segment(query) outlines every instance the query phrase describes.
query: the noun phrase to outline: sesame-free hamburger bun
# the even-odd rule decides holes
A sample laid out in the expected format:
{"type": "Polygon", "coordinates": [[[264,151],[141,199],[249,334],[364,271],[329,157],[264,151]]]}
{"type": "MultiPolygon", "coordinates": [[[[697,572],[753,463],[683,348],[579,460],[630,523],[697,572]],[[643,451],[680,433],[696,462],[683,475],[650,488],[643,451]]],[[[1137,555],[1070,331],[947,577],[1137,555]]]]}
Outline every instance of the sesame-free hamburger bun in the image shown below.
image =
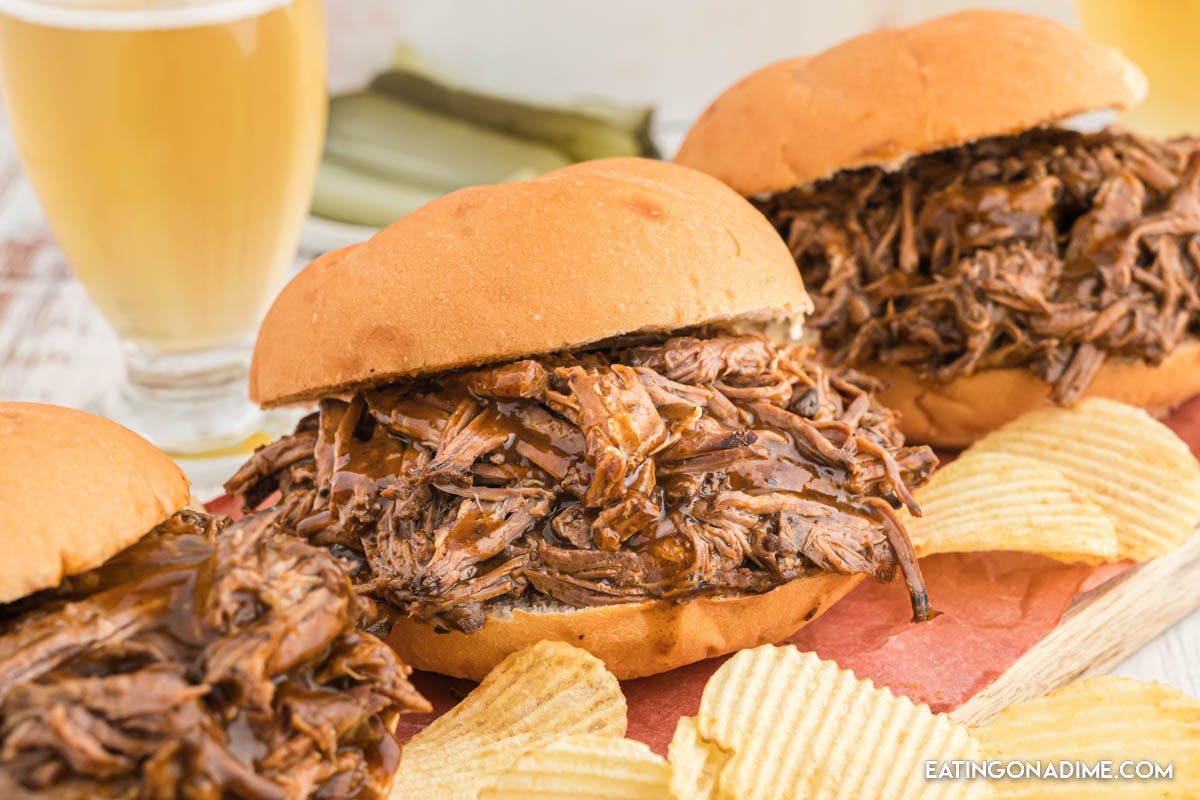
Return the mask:
{"type": "Polygon", "coordinates": [[[1138,68],[1119,52],[1065,25],[1042,17],[1010,12],[975,10],[938,18],[911,27],[880,29],[852,38],[816,55],[785,60],[756,71],[722,93],[691,127],[674,161],[714,176],[745,196],[779,192],[821,180],[837,172],[869,166],[898,167],[911,157],[988,137],[1012,134],[1092,110],[1133,107],[1145,97],[1148,82],[1138,68]]]}
{"type": "Polygon", "coordinates": [[[0,439],[4,444],[4,456],[0,460],[0,531],[4,531],[4,555],[0,562],[0,604],[12,601],[40,590],[56,587],[64,578],[93,569],[134,543],[189,502],[189,483],[183,471],[166,455],[132,431],[102,417],[58,406],[20,402],[0,402],[0,439]]]}
{"type": "Polygon", "coordinates": [[[251,398],[269,407],[430,372],[574,348],[625,334],[671,330],[730,320],[764,321],[805,315],[812,306],[792,262],[769,223],[734,192],[707,175],[666,163],[632,158],[587,161],[528,181],[461,189],[416,210],[363,243],[325,254],[296,276],[275,301],[259,330],[250,375],[251,398]]]}

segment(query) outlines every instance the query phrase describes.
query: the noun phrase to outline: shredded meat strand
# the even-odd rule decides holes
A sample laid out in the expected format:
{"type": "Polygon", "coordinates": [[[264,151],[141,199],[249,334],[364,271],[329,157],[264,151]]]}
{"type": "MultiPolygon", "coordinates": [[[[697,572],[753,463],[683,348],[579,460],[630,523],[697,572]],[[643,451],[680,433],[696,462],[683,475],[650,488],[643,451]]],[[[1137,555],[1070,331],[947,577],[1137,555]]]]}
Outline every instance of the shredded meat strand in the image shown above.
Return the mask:
{"type": "MultiPolygon", "coordinates": [[[[329,552],[288,537],[268,537],[278,512],[274,510],[228,525],[229,520],[183,511],[102,567],[0,611],[7,620],[0,628],[0,796],[7,798],[236,798],[240,800],[369,799],[385,797],[400,751],[391,731],[397,713],[430,709],[407,680],[409,671],[384,643],[357,628],[361,604],[349,579],[329,552]]],[[[272,446],[252,462],[251,472],[265,480],[261,467],[272,457],[292,467],[302,435],[284,447],[272,446]]]]}
{"type": "Polygon", "coordinates": [[[790,245],[817,309],[810,326],[818,331],[829,362],[861,367],[874,363],[914,367],[926,380],[947,381],[985,369],[1023,366],[1053,385],[1052,400],[1068,405],[1080,397],[1109,357],[1158,364],[1186,337],[1200,332],[1200,139],[1162,143],[1116,129],[1090,134],[1048,127],[1016,136],[994,138],[915,158],[894,174],[873,168],[843,172],[813,186],[755,200],[790,245]]]}
{"type": "Polygon", "coordinates": [[[577,607],[712,594],[761,592],[820,571],[863,573],[888,581],[899,567],[909,585],[917,620],[930,613],[918,566],[899,517],[879,510],[904,505],[919,513],[909,489],[924,482],[937,461],[928,447],[904,447],[892,414],[873,401],[874,381],[858,373],[825,369],[802,346],[781,346],[763,337],[699,331],[688,335],[564,354],[433,376],[368,391],[347,402],[331,399],[288,440],[265,447],[225,487],[250,505],[269,489],[281,488],[280,526],[315,543],[337,547],[362,591],[396,613],[413,615],[444,629],[478,630],[489,606],[532,593],[577,607]],[[298,447],[310,448],[308,460],[293,459],[298,447]]]}

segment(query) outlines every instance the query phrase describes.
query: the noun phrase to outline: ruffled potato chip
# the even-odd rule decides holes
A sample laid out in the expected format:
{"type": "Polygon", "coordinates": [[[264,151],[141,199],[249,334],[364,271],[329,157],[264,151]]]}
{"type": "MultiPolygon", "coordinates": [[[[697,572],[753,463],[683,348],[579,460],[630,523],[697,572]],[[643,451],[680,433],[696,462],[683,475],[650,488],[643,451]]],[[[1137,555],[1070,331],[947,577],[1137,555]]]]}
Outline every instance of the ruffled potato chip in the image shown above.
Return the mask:
{"type": "Polygon", "coordinates": [[[417,735],[404,747],[400,766],[390,794],[393,800],[432,798],[439,800],[475,800],[479,791],[509,769],[524,754],[579,733],[618,738],[625,736],[628,708],[617,681],[600,660],[585,651],[560,642],[542,642],[506,657],[464,700],[417,735]]]}
{"type": "MultiPolygon", "coordinates": [[[[689,742],[678,751],[689,753],[688,760],[675,768],[689,774],[688,784],[704,787],[708,768],[714,770],[715,797],[764,800],[775,798],[857,798],[972,799],[987,796],[983,782],[928,781],[925,776],[925,761],[975,759],[981,750],[964,726],[856,677],[832,663],[790,647],[766,646],[738,653],[716,672],[704,690],[695,726],[701,742],[729,754],[725,762],[708,755],[702,763],[692,757],[697,744],[689,742]]],[[[689,733],[677,734],[682,743],[689,733]]]]}
{"type": "Polygon", "coordinates": [[[989,782],[990,796],[999,800],[1052,798],[1056,800],[1092,800],[1098,798],[1200,798],[1200,702],[1164,684],[1106,676],[1083,680],[1042,697],[1008,707],[988,723],[972,730],[989,759],[1093,764],[1109,760],[1118,779],[997,780],[989,782]],[[1123,762],[1145,761],[1173,767],[1171,779],[1121,780],[1118,773],[1123,762]]]}
{"type": "Polygon", "coordinates": [[[526,754],[479,793],[479,800],[646,800],[670,800],[670,783],[671,770],[666,761],[641,742],[595,735],[579,735],[566,738],[526,754]]]}
{"type": "Polygon", "coordinates": [[[1045,554],[1062,560],[1098,563],[1117,559],[1118,541],[1114,523],[1085,491],[1073,485],[1059,469],[1043,461],[1009,452],[970,452],[938,470],[929,484],[915,492],[924,516],[905,521],[919,556],[948,552],[1014,551],[1045,554]]]}
{"type": "Polygon", "coordinates": [[[1200,465],[1182,440],[1164,425],[1140,409],[1113,401],[1090,398],[1070,408],[1048,408],[1030,413],[984,437],[964,454],[965,459],[980,453],[1000,452],[1029,457],[1053,465],[1093,500],[1115,522],[1120,557],[1141,561],[1160,555],[1179,545],[1200,523],[1200,465]]]}
{"type": "Polygon", "coordinates": [[[679,720],[667,753],[672,770],[670,786],[673,797],[681,799],[686,798],[693,800],[717,800],[717,779],[730,755],[713,744],[704,740],[700,736],[696,717],[684,717],[679,720]]]}

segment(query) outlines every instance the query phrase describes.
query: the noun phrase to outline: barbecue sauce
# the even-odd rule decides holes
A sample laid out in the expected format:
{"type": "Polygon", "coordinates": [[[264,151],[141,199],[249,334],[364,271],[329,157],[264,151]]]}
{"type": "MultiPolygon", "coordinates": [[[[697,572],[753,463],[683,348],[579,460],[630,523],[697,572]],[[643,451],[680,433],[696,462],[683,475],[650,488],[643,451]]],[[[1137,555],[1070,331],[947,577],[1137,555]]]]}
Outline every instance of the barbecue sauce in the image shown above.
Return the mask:
{"type": "MultiPolygon", "coordinates": [[[[426,377],[322,404],[314,452],[317,480],[283,496],[296,528],[314,541],[346,542],[359,552],[357,578],[377,600],[451,627],[482,624],[473,607],[484,597],[509,596],[530,590],[527,580],[572,606],[722,593],[760,592],[822,570],[863,571],[888,579],[897,565],[879,509],[864,500],[873,496],[897,505],[906,498],[889,484],[883,459],[896,459],[903,479],[919,485],[937,462],[928,448],[903,448],[890,413],[875,405],[861,376],[834,374],[806,360],[803,348],[781,347],[759,338],[678,338],[628,351],[612,350],[517,361],[486,368],[426,377]],[[726,371],[711,380],[683,382],[682,370],[726,371]],[[518,531],[508,522],[522,509],[538,509],[518,531]],[[463,587],[490,575],[476,594],[463,587]],[[821,553],[820,537],[840,539],[821,553]],[[745,354],[762,354],[761,365],[745,354]]],[[[244,467],[244,474],[271,473],[270,463],[244,467]]],[[[899,566],[921,586],[916,562],[899,566]]],[[[231,492],[248,491],[234,478],[231,492]]]]}

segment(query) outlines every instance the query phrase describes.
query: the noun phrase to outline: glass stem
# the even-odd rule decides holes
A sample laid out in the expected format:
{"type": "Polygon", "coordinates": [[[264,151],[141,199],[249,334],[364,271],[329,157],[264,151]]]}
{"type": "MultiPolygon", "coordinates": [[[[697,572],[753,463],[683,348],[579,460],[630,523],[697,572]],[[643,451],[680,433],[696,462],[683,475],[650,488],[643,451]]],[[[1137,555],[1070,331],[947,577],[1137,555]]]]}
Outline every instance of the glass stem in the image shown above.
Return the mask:
{"type": "Polygon", "coordinates": [[[249,354],[253,343],[246,341],[207,351],[187,353],[161,353],[126,340],[123,344],[126,378],[104,401],[106,415],[140,433],[161,449],[176,455],[195,456],[236,445],[256,430],[262,412],[248,400],[247,387],[249,354]]]}

